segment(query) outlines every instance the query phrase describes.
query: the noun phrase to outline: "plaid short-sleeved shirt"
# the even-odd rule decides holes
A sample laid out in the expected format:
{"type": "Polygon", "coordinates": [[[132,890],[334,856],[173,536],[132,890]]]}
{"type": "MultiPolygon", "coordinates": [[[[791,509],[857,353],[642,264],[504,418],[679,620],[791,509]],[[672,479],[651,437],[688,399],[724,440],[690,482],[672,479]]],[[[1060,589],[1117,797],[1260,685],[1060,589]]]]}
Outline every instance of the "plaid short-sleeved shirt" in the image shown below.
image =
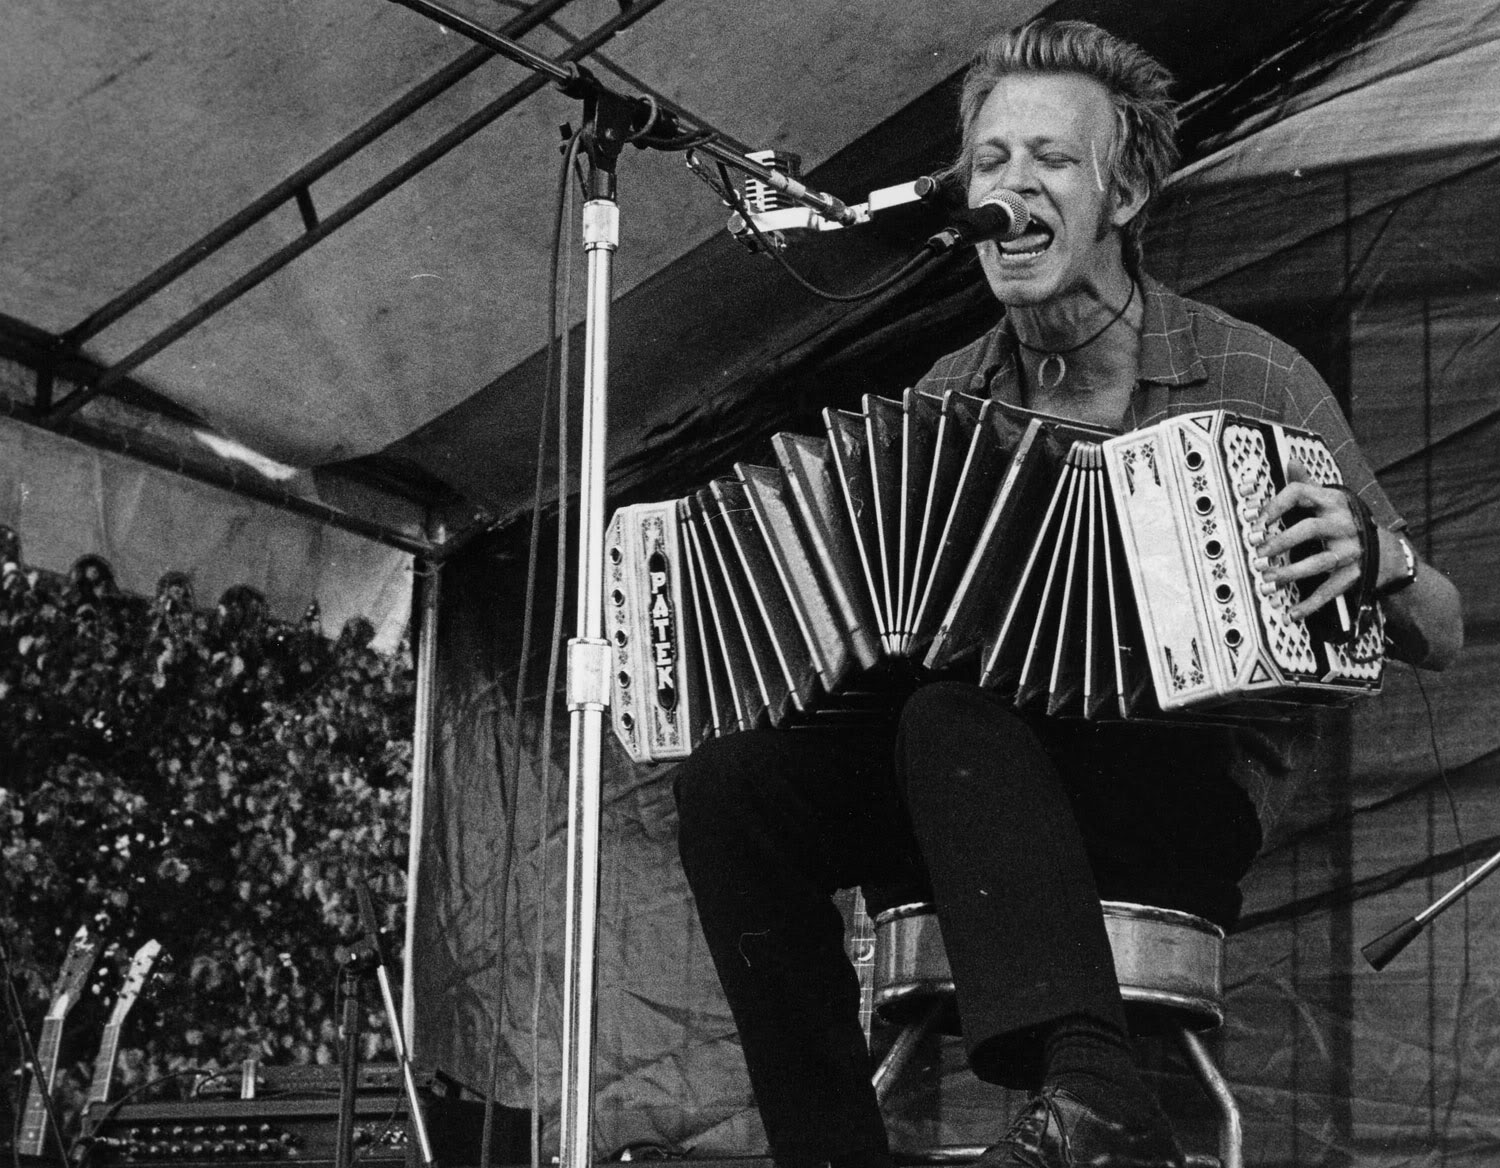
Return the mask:
{"type": "MultiPolygon", "coordinates": [[[[1354,440],[1343,414],[1323,379],[1297,351],[1265,331],[1216,309],[1177,295],[1148,276],[1142,276],[1143,314],[1138,380],[1122,425],[1125,430],[1138,429],[1192,410],[1218,408],[1257,419],[1280,422],[1318,433],[1332,450],[1346,484],[1361,494],[1380,525],[1394,530],[1404,526],[1354,440]]],[[[916,387],[937,394],[954,388],[1017,405],[1023,404],[1015,339],[1003,320],[971,344],[940,359],[916,387]]]]}
{"type": "MultiPolygon", "coordinates": [[[[1327,384],[1297,351],[1265,331],[1216,309],[1177,295],[1145,275],[1141,280],[1144,307],[1137,382],[1122,423],[1122,430],[1139,429],[1171,416],[1206,408],[1220,408],[1254,418],[1301,427],[1319,434],[1334,454],[1345,483],[1359,493],[1381,525],[1395,530],[1405,526],[1376,480],[1327,384]]],[[[1231,752],[1230,773],[1248,791],[1266,831],[1289,802],[1293,787],[1285,780],[1297,770],[1318,731],[1316,719],[1273,726],[1225,731],[1225,748],[1231,752]]],[[[940,359],[918,384],[917,389],[938,394],[953,388],[1023,406],[1016,341],[1003,320],[975,342],[940,359]]]]}

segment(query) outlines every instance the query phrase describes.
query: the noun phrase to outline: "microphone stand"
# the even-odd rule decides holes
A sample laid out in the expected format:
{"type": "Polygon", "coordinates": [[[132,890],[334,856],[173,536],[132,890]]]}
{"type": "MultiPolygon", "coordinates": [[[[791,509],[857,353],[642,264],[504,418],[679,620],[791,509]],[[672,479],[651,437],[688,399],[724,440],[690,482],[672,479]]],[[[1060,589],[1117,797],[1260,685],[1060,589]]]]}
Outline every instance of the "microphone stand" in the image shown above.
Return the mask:
{"type": "MultiPolygon", "coordinates": [[[[376,916],[367,883],[361,873],[353,880],[361,921],[366,933],[362,948],[368,951],[370,966],[373,970],[382,998],[397,1062],[401,1072],[404,1091],[421,1165],[432,1168],[435,1159],[401,1024],[401,1015],[397,1010],[383,944],[383,931],[376,916]]],[[[346,1090],[353,1074],[345,1063],[346,1090]]],[[[347,1041],[351,1049],[354,1044],[351,1036],[347,1041]]],[[[356,996],[351,993],[345,1001],[356,996]]]]}
{"type": "MultiPolygon", "coordinates": [[[[608,354],[613,257],[620,243],[616,166],[625,144],[676,150],[686,145],[754,178],[825,217],[850,226],[859,215],[837,199],[708,138],[685,134],[675,117],[652,100],[613,93],[576,62],[559,63],[432,0],[394,1],[552,80],[566,96],[583,101],[583,146],[587,160],[586,200],[582,213],[582,236],[587,258],[584,382],[581,451],[576,635],[568,642],[566,696],[570,714],[569,807],[567,834],[563,1036],[559,1168],[590,1168],[600,843],[602,734],[610,697],[610,646],[604,636],[605,520],[608,354]]],[[[618,20],[639,18],[664,0],[634,0],[618,20]]]]}
{"type": "Polygon", "coordinates": [[[374,955],[366,942],[351,946],[339,946],[335,954],[339,967],[340,990],[342,1002],[339,1027],[341,1041],[340,1060],[341,1075],[335,1146],[335,1168],[354,1168],[354,1133],[359,1070],[359,1030],[362,1011],[361,982],[363,974],[374,968],[374,955]]]}
{"type": "Polygon", "coordinates": [[[1421,933],[1428,924],[1500,866],[1500,853],[1496,853],[1480,867],[1426,908],[1361,948],[1361,952],[1373,969],[1380,971],[1421,933]]]}

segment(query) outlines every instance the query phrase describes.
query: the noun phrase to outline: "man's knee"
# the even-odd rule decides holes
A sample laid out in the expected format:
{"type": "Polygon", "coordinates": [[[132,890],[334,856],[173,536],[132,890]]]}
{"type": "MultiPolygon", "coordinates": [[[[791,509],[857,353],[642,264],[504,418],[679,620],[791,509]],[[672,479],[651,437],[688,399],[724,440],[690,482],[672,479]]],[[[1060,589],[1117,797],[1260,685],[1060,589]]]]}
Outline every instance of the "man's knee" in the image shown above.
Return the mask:
{"type": "Polygon", "coordinates": [[[941,804],[973,798],[1003,798],[1016,783],[1031,783],[1051,776],[1051,765],[1029,724],[1007,703],[997,698],[992,692],[968,683],[943,681],[918,690],[903,709],[899,738],[903,787],[909,804],[932,801],[941,804]]]}
{"type": "Polygon", "coordinates": [[[941,681],[919,688],[903,707],[899,731],[901,748],[909,758],[929,758],[950,753],[965,742],[983,740],[987,745],[1017,737],[1029,739],[1030,733],[1025,723],[1008,704],[1002,702],[992,692],[970,683],[955,681],[941,681]]]}

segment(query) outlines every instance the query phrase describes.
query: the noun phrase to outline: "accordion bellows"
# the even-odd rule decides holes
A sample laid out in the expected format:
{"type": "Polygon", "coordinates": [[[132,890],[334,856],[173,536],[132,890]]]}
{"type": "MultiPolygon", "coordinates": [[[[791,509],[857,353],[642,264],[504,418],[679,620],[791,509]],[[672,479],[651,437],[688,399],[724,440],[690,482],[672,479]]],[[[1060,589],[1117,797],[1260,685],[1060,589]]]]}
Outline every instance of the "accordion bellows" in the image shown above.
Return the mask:
{"type": "Polygon", "coordinates": [[[1340,482],[1338,467],[1324,442],[1309,431],[1202,410],[1119,436],[957,393],[939,398],[909,390],[901,401],[866,395],[861,413],[825,410],[825,436],[774,435],[775,466],[743,465],[683,499],[623,507],[612,518],[607,537],[606,621],[614,658],[612,710],[617,737],[637,762],[684,757],[705,737],[764,725],[788,726],[845,713],[890,676],[963,675],[1056,716],[1230,720],[1283,716],[1300,704],[1340,702],[1380,687],[1383,636],[1378,620],[1357,631],[1341,598],[1306,623],[1287,616],[1299,590],[1267,583],[1255,569],[1249,536],[1256,509],[1286,483],[1287,463],[1296,458],[1320,484],[1340,482]]]}

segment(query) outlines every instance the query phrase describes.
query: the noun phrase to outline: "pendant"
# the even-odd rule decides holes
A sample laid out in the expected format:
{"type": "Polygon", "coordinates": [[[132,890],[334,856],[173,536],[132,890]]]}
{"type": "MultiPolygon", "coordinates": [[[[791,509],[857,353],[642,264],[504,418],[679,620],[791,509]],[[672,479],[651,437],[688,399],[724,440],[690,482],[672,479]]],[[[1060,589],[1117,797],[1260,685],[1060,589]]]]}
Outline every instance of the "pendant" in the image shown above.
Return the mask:
{"type": "Polygon", "coordinates": [[[1049,353],[1042,360],[1038,369],[1038,379],[1041,386],[1049,390],[1058,386],[1066,375],[1066,362],[1060,354],[1049,353]],[[1056,371],[1049,379],[1049,367],[1056,371]]]}

